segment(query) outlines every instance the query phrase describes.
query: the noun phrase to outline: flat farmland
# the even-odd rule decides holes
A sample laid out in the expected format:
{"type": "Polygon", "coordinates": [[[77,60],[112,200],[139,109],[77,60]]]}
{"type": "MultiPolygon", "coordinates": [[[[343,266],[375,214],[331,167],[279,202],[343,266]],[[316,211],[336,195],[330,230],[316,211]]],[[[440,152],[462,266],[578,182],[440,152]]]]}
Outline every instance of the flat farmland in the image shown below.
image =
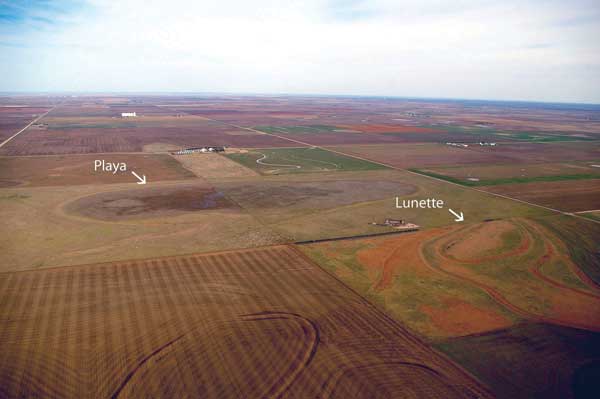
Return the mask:
{"type": "Polygon", "coordinates": [[[519,184],[507,184],[484,187],[483,189],[487,191],[504,195],[566,212],[576,212],[600,209],[600,179],[590,179],[588,180],[579,180],[529,183],[519,184]]]}
{"type": "Polygon", "coordinates": [[[225,156],[218,154],[203,153],[201,154],[190,154],[174,156],[174,159],[181,163],[181,165],[196,175],[208,179],[238,178],[243,177],[252,177],[257,176],[256,172],[238,163],[231,160],[225,156]]]}
{"type": "Polygon", "coordinates": [[[243,152],[225,154],[229,159],[233,160],[246,167],[265,175],[316,172],[341,171],[372,170],[387,169],[384,166],[335,153],[318,148],[310,147],[305,148],[275,149],[260,149],[243,152]]]}
{"type": "Polygon", "coordinates": [[[13,273],[0,273],[0,314],[4,327],[0,333],[0,396],[7,397],[208,397],[285,397],[370,398],[383,395],[390,397],[467,398],[492,396],[480,383],[314,264],[290,247],[279,246],[253,250],[162,258],[13,273]]]}
{"type": "Polygon", "coordinates": [[[388,164],[401,168],[413,168],[426,166],[451,165],[490,163],[500,163],[509,161],[506,157],[492,153],[482,153],[463,148],[458,148],[439,143],[428,143],[424,144],[399,144],[348,146],[330,146],[331,149],[345,153],[388,164]]]}
{"type": "Polygon", "coordinates": [[[425,228],[445,226],[455,224],[454,219],[447,208],[468,210],[469,222],[519,216],[546,216],[548,211],[536,208],[461,187],[444,183],[413,174],[395,170],[380,170],[375,171],[360,171],[311,173],[213,181],[214,185],[230,199],[265,225],[292,241],[301,241],[395,231],[391,228],[373,225],[373,221],[381,224],[386,218],[403,219],[425,228]],[[395,196],[401,201],[411,199],[438,198],[445,200],[445,209],[434,209],[396,208],[395,196]]]}
{"type": "Polygon", "coordinates": [[[1,142],[13,135],[26,126],[37,117],[47,112],[50,108],[42,107],[35,107],[15,106],[5,105],[0,107],[0,142],[1,142]]]}
{"type": "Polygon", "coordinates": [[[309,124],[284,124],[256,126],[256,130],[270,133],[320,146],[371,144],[426,143],[424,142],[435,143],[452,141],[471,142],[478,140],[489,140],[491,136],[486,134],[474,135],[470,133],[450,131],[443,129],[435,129],[419,127],[402,126],[382,125],[340,124],[336,125],[322,124],[314,124],[320,122],[324,123],[341,122],[337,120],[311,120],[309,124]]]}
{"type": "Polygon", "coordinates": [[[595,141],[593,142],[533,143],[501,143],[494,147],[490,147],[474,145],[469,147],[469,150],[475,152],[495,155],[511,159],[515,162],[524,162],[528,163],[537,162],[558,162],[589,161],[600,160],[600,142],[595,141]]]}
{"type": "Polygon", "coordinates": [[[30,269],[128,259],[260,246],[284,242],[281,236],[258,222],[256,218],[221,197],[221,191],[200,178],[184,182],[156,182],[146,185],[138,185],[134,182],[99,185],[81,185],[46,187],[21,187],[0,189],[0,213],[7,233],[0,235],[0,271],[30,269]]]}
{"type": "Polygon", "coordinates": [[[352,130],[355,130],[366,133],[384,133],[382,134],[391,133],[441,133],[442,131],[438,129],[425,128],[416,126],[399,125],[385,124],[360,124],[356,125],[341,125],[341,127],[352,130]]]}
{"type": "Polygon", "coordinates": [[[154,116],[131,118],[107,118],[94,116],[87,118],[78,117],[72,118],[54,116],[48,120],[44,118],[39,122],[44,125],[40,128],[29,128],[18,137],[0,149],[0,155],[46,155],[121,152],[142,152],[145,146],[156,143],[175,145],[180,148],[206,146],[251,147],[287,147],[298,145],[289,141],[265,134],[255,133],[199,118],[152,115],[154,116]]]}
{"type": "Polygon", "coordinates": [[[136,154],[115,154],[93,155],[82,155],[43,156],[25,157],[0,157],[0,187],[25,186],[60,186],[94,184],[133,183],[138,181],[130,171],[135,171],[140,175],[146,175],[149,181],[179,180],[192,178],[196,177],[192,172],[186,169],[170,156],[165,154],[148,155],[136,154]],[[104,160],[105,164],[112,163],[123,163],[127,164],[127,170],[114,173],[110,171],[102,171],[101,167],[96,170],[95,165],[96,160],[104,160]]]}
{"type": "Polygon", "coordinates": [[[574,180],[600,178],[600,166],[594,162],[583,162],[540,163],[527,164],[467,165],[426,168],[415,170],[421,173],[447,179],[460,184],[477,186],[544,181],[574,180]]]}

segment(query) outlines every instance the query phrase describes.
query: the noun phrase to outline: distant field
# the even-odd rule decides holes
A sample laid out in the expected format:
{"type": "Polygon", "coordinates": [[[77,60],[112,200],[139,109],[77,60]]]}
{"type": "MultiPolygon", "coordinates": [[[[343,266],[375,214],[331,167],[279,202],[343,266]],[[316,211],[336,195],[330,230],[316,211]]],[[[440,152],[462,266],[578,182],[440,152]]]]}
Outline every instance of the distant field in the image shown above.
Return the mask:
{"type": "Polygon", "coordinates": [[[507,184],[529,183],[542,182],[552,182],[595,179],[600,178],[600,170],[596,168],[591,168],[580,167],[575,169],[563,168],[545,168],[549,164],[541,164],[539,168],[534,164],[532,165],[505,165],[483,166],[479,165],[473,168],[465,167],[425,168],[426,169],[409,168],[409,170],[417,173],[458,184],[474,187],[481,186],[491,186],[507,184]],[[493,177],[496,171],[498,176],[513,174],[509,177],[493,177]],[[551,173],[562,173],[564,174],[553,174],[551,173]],[[572,173],[574,172],[585,172],[583,173],[572,173]],[[479,177],[487,175],[489,177],[479,177]]]}
{"type": "Polygon", "coordinates": [[[444,176],[455,179],[460,181],[464,180],[464,184],[478,184],[482,185],[497,184],[501,181],[521,180],[526,181],[530,179],[543,178],[554,178],[559,179],[564,176],[567,181],[569,176],[581,176],[583,179],[586,176],[595,176],[600,178],[600,161],[596,162],[591,161],[589,162],[571,162],[549,163],[519,164],[514,164],[510,163],[489,165],[490,164],[449,166],[425,168],[419,171],[444,176]]]}
{"type": "Polygon", "coordinates": [[[150,182],[166,180],[177,180],[195,178],[194,174],[180,165],[177,161],[168,155],[116,154],[107,154],[103,155],[76,155],[25,157],[0,157],[0,187],[25,186],[52,186],[94,184],[128,183],[135,184],[138,180],[130,173],[134,171],[140,175],[145,175],[150,182]],[[120,171],[115,174],[110,171],[94,170],[94,160],[104,160],[108,163],[126,163],[127,171],[120,171]]]}
{"type": "Polygon", "coordinates": [[[6,321],[0,342],[0,397],[116,398],[125,397],[195,397],[210,398],[317,397],[340,398],[407,397],[412,396],[444,399],[493,397],[475,379],[416,338],[401,325],[393,321],[290,247],[280,246],[254,250],[160,258],[16,273],[0,273],[0,313],[6,321]]]}
{"type": "Polygon", "coordinates": [[[600,135],[582,132],[562,132],[538,130],[534,131],[508,130],[499,129],[494,127],[473,127],[453,126],[436,125],[430,126],[442,131],[446,131],[457,135],[466,134],[470,134],[474,141],[480,141],[482,138],[485,141],[517,141],[537,143],[565,142],[572,141],[595,141],[600,140],[600,135]]]}
{"type": "Polygon", "coordinates": [[[247,152],[226,154],[227,157],[264,175],[314,172],[371,170],[386,169],[386,167],[366,161],[348,157],[318,148],[267,149],[253,150],[247,152]]]}
{"type": "Polygon", "coordinates": [[[346,153],[385,163],[401,168],[414,168],[428,166],[434,166],[491,163],[500,163],[510,161],[506,158],[492,153],[481,153],[462,148],[453,147],[441,143],[411,144],[403,144],[334,146],[330,147],[335,150],[346,153]]]}
{"type": "Polygon", "coordinates": [[[254,129],[268,133],[280,134],[293,133],[320,134],[335,133],[336,131],[341,132],[346,129],[339,127],[327,125],[296,125],[294,126],[257,126],[253,127],[254,129]]]}
{"type": "Polygon", "coordinates": [[[574,179],[575,180],[509,184],[496,185],[483,188],[484,190],[508,196],[540,205],[568,212],[573,212],[600,209],[600,179],[588,179],[584,180],[574,179]]]}
{"type": "Polygon", "coordinates": [[[51,108],[41,107],[36,107],[20,106],[16,107],[6,106],[0,106],[0,142],[1,142],[13,135],[27,125],[38,116],[48,111],[51,108]]]}
{"type": "Polygon", "coordinates": [[[592,142],[578,142],[572,143],[568,142],[554,143],[501,143],[494,147],[490,147],[474,145],[469,147],[469,150],[478,153],[491,154],[509,159],[513,162],[526,163],[532,163],[536,162],[545,163],[560,162],[591,161],[600,160],[600,141],[592,142]]]}
{"type": "MultiPolygon", "coordinates": [[[[59,116],[64,109],[60,107],[52,112],[48,119],[44,118],[40,121],[44,126],[29,129],[0,149],[0,155],[49,155],[118,152],[140,152],[148,145],[159,143],[178,146],[177,148],[207,146],[255,147],[288,147],[296,144],[276,137],[257,133],[251,134],[247,131],[234,128],[198,117],[179,117],[168,115],[141,116],[136,118],[104,117],[95,116],[83,117],[79,115],[71,117],[59,116]]],[[[82,106],[79,111],[85,115],[86,109],[82,106]]]]}

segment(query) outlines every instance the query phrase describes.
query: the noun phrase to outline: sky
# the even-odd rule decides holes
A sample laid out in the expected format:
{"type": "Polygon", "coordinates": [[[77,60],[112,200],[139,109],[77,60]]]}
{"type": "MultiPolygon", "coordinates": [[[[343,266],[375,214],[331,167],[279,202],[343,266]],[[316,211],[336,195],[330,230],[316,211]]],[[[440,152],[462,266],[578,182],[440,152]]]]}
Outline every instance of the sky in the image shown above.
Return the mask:
{"type": "Polygon", "coordinates": [[[0,0],[0,92],[214,92],[229,93],[375,95],[384,96],[600,103],[600,0],[452,0],[304,0],[300,1],[270,0],[167,1],[135,0],[101,1],[0,0]]]}

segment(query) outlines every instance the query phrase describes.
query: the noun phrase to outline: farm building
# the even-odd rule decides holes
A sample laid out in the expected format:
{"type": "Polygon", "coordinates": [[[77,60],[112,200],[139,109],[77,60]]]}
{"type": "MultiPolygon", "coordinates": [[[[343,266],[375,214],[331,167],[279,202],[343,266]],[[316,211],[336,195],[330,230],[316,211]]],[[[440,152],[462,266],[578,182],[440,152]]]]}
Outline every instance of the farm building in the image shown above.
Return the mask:
{"type": "Polygon", "coordinates": [[[216,153],[225,151],[225,147],[217,146],[213,147],[197,147],[184,149],[177,151],[172,154],[176,155],[183,155],[197,153],[216,153]]]}
{"type": "Polygon", "coordinates": [[[418,230],[419,226],[415,224],[404,221],[406,220],[398,219],[391,219],[387,218],[383,223],[372,222],[371,224],[373,225],[390,227],[401,230],[410,231],[418,230]]]}

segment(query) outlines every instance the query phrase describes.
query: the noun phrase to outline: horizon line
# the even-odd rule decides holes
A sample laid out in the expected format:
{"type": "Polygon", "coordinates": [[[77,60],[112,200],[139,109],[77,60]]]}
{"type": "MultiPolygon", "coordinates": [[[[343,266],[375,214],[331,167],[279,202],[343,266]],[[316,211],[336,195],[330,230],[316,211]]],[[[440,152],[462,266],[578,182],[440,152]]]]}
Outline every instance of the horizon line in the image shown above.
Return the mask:
{"type": "Polygon", "coordinates": [[[557,105],[583,105],[600,106],[600,103],[590,102],[551,100],[530,100],[479,98],[457,97],[402,96],[398,95],[358,94],[331,94],[271,92],[200,91],[88,91],[73,91],[69,90],[59,91],[35,91],[24,90],[20,91],[0,91],[0,96],[17,95],[36,95],[40,96],[49,95],[75,95],[79,96],[110,95],[122,96],[135,95],[191,95],[212,96],[216,95],[225,96],[236,96],[251,97],[255,96],[272,97],[329,97],[362,98],[395,99],[411,100],[458,101],[489,102],[512,103],[523,103],[557,105]]]}

